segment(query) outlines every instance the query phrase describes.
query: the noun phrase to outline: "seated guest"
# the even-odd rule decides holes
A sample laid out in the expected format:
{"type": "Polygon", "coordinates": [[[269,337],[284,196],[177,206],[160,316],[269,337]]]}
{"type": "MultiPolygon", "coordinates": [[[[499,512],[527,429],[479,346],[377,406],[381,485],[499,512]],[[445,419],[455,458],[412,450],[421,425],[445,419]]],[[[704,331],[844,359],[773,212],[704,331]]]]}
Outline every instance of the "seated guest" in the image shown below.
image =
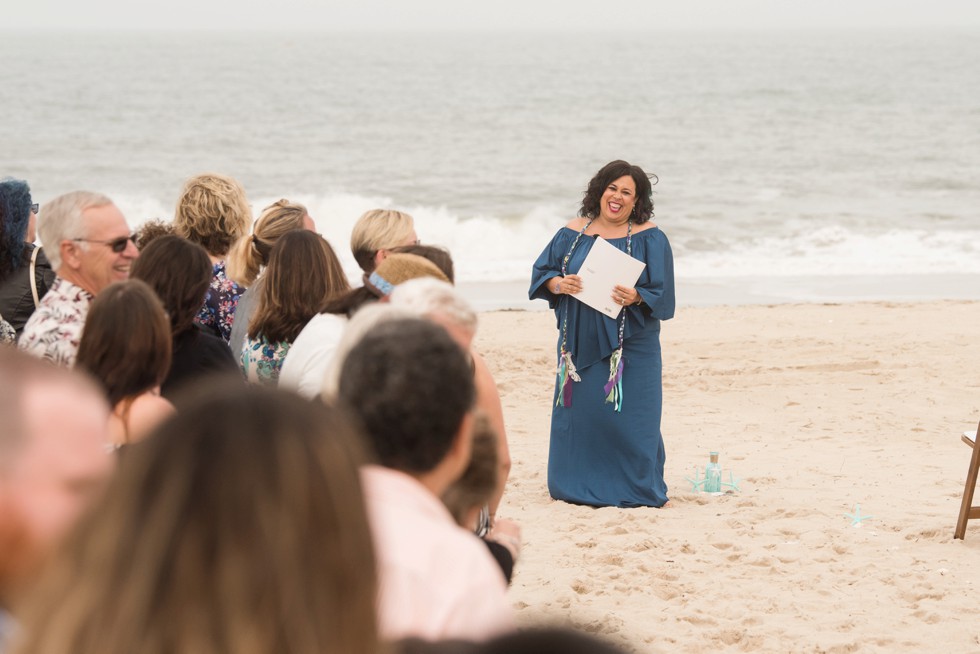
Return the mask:
{"type": "Polygon", "coordinates": [[[439,499],[462,474],[470,460],[475,389],[468,357],[443,328],[424,320],[409,319],[383,323],[370,330],[344,360],[337,399],[353,409],[362,424],[378,465],[368,465],[361,471],[380,571],[379,617],[382,636],[390,641],[413,636],[431,639],[458,638],[483,639],[513,628],[513,618],[506,596],[506,582],[484,545],[457,524],[439,499]]]}
{"type": "Polygon", "coordinates": [[[133,279],[109,285],[92,301],[80,343],[76,366],[90,374],[102,384],[112,410],[109,427],[111,442],[120,447],[141,439],[160,422],[174,412],[173,404],[160,396],[160,386],[170,367],[171,355],[170,326],[163,306],[153,290],[144,281],[133,279]]]}
{"type": "Polygon", "coordinates": [[[160,219],[152,219],[142,224],[137,230],[135,236],[135,240],[137,247],[141,252],[154,240],[160,237],[175,234],[175,229],[173,223],[164,221],[160,219]]]}
{"type": "MultiPolygon", "coordinates": [[[[420,278],[407,281],[395,288],[390,297],[390,307],[409,311],[431,320],[444,327],[459,345],[471,355],[477,392],[477,406],[481,414],[488,422],[487,429],[493,433],[493,441],[498,447],[493,459],[498,467],[494,480],[496,485],[491,493],[474,529],[477,534],[493,541],[489,545],[509,579],[514,560],[507,562],[508,555],[500,550],[499,544],[505,544],[515,559],[520,549],[520,526],[509,520],[496,521],[496,512],[503,494],[511,463],[505,432],[502,406],[492,377],[484,360],[473,348],[472,343],[477,329],[477,317],[471,306],[449,284],[430,278],[420,278]]],[[[324,393],[335,387],[339,370],[332,363],[324,380],[324,393]]],[[[335,365],[342,356],[334,358],[335,365]]],[[[350,325],[359,321],[355,318],[350,325]]]]}
{"type": "Polygon", "coordinates": [[[395,286],[408,280],[420,277],[432,277],[445,281],[446,275],[430,261],[417,255],[399,254],[388,256],[374,272],[364,275],[365,285],[341,294],[330,300],[319,314],[312,317],[296,338],[283,364],[280,379],[281,384],[305,397],[312,398],[320,394],[325,375],[333,358],[349,317],[362,307],[387,296],[395,286]]]}
{"type": "MultiPolygon", "coordinates": [[[[407,308],[442,325],[469,352],[472,359],[477,390],[477,406],[490,422],[490,427],[497,436],[498,451],[497,456],[498,466],[497,485],[488,502],[487,510],[483,515],[477,533],[484,536],[494,524],[498,507],[503,495],[511,466],[511,462],[501,401],[494,379],[484,359],[475,349],[472,344],[477,329],[477,317],[471,306],[450,286],[431,279],[417,279],[403,284],[393,291],[390,301],[393,305],[407,308]]],[[[513,532],[517,525],[508,524],[500,526],[513,532]]]]}
{"type": "Polygon", "coordinates": [[[351,241],[351,251],[356,261],[365,274],[370,274],[391,252],[391,248],[418,244],[419,240],[414,228],[414,220],[409,214],[394,210],[375,209],[366,212],[357,220],[352,230],[351,241]]]}
{"type": "Polygon", "coordinates": [[[58,365],[71,367],[74,363],[89,305],[94,296],[111,283],[127,279],[131,266],[139,255],[125,218],[108,197],[96,193],[77,191],[60,196],[43,206],[38,219],[38,230],[49,260],[57,275],[52,286],[26,324],[19,340],[19,347],[31,354],[48,360],[58,365]]]}
{"type": "Polygon", "coordinates": [[[130,654],[137,653],[380,654],[375,614],[376,570],[370,532],[357,471],[363,460],[360,439],[349,419],[338,410],[265,388],[217,385],[178,405],[180,411],[146,440],[130,447],[97,507],[77,526],[24,610],[20,654],[130,654]]]}
{"type": "Polygon", "coordinates": [[[175,211],[174,225],[176,234],[203,246],[208,253],[213,266],[210,290],[198,317],[198,322],[225,341],[229,342],[238,300],[244,289],[227,276],[225,259],[232,244],[247,234],[252,221],[251,212],[243,187],[233,178],[217,174],[202,174],[190,179],[185,183],[175,211]]]}
{"type": "Polygon", "coordinates": [[[54,281],[55,275],[42,248],[35,245],[38,205],[33,202],[28,184],[20,180],[5,178],[0,181],[0,314],[12,327],[19,338],[27,321],[54,281]]]}
{"type": "Polygon", "coordinates": [[[169,235],[156,239],[146,247],[132,267],[131,276],[147,283],[161,300],[169,318],[172,355],[170,368],[161,384],[161,395],[169,400],[183,386],[204,376],[222,374],[241,380],[239,367],[226,342],[194,322],[211,282],[212,267],[204,247],[177,236],[169,235]]]}
{"type": "Polygon", "coordinates": [[[451,255],[449,251],[443,247],[430,245],[417,244],[394,247],[389,250],[387,254],[395,254],[399,253],[412,254],[424,257],[434,263],[444,274],[450,284],[455,284],[454,267],[454,263],[451,255]]]}
{"type": "Polygon", "coordinates": [[[247,381],[277,386],[282,363],[293,342],[312,317],[318,314],[332,297],[349,290],[347,279],[337,258],[329,244],[317,233],[302,230],[288,233],[281,237],[271,251],[266,272],[258,285],[258,305],[248,327],[247,336],[240,355],[241,366],[247,381]]]}
{"type": "Polygon", "coordinates": [[[0,651],[6,651],[15,620],[19,621],[21,602],[37,581],[37,576],[51,551],[88,504],[99,492],[115,461],[106,451],[108,407],[102,393],[85,376],[55,367],[11,348],[0,348],[0,413],[3,423],[0,433],[0,651]]]}
{"type": "MultiPolygon", "coordinates": [[[[498,467],[497,456],[497,437],[485,415],[478,413],[475,421],[471,459],[469,464],[461,477],[451,485],[443,495],[442,500],[460,526],[470,531],[477,532],[485,509],[497,486],[498,467]]],[[[519,555],[521,545],[519,525],[507,520],[497,520],[493,532],[483,539],[500,568],[509,584],[512,578],[514,565],[519,555]]]]}
{"type": "Polygon", "coordinates": [[[232,246],[227,259],[227,274],[234,282],[247,289],[239,298],[235,313],[236,319],[233,325],[229,344],[233,353],[240,353],[245,340],[248,326],[255,309],[257,293],[251,288],[268,262],[273,247],[281,236],[291,231],[304,229],[315,232],[316,228],[315,223],[303,205],[282,199],[265,208],[253,225],[253,233],[240,239],[232,246]]]}

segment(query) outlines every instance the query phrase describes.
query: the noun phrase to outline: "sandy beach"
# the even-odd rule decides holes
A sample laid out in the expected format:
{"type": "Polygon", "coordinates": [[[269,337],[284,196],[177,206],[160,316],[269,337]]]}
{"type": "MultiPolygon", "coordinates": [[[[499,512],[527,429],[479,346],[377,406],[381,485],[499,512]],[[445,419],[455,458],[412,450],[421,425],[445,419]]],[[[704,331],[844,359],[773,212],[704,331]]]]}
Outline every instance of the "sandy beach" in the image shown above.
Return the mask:
{"type": "Polygon", "coordinates": [[[514,465],[500,515],[520,521],[526,542],[511,592],[520,624],[572,622],[639,652],[738,651],[809,652],[980,651],[980,522],[971,522],[964,542],[952,539],[970,452],[959,436],[980,421],[980,377],[977,365],[980,303],[963,301],[913,303],[796,304],[678,309],[676,318],[663,324],[665,438],[671,509],[596,509],[555,502],[547,494],[546,473],[556,331],[551,311],[483,312],[477,342],[496,376],[503,401],[514,465]],[[719,496],[695,493],[686,479],[707,462],[709,450],[719,451],[726,481],[732,470],[740,490],[719,496]],[[867,520],[853,521],[857,504],[867,520]]]}

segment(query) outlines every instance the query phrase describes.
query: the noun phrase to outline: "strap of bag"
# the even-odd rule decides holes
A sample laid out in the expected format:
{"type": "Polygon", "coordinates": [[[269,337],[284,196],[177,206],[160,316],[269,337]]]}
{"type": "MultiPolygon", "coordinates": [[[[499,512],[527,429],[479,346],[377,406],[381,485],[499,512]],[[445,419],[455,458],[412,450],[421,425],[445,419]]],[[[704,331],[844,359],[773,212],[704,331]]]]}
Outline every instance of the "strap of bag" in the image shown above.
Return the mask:
{"type": "Polygon", "coordinates": [[[35,272],[36,268],[36,260],[41,247],[39,246],[34,248],[31,256],[30,269],[31,288],[35,309],[39,307],[39,296],[37,287],[36,274],[35,272]]]}

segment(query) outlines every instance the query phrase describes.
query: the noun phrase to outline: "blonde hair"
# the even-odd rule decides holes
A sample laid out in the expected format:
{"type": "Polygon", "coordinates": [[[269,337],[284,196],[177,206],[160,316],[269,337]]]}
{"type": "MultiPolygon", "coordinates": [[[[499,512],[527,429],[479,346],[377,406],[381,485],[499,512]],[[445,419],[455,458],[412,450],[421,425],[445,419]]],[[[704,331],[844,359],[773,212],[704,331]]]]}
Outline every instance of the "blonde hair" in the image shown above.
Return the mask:
{"type": "Polygon", "coordinates": [[[47,203],[41,208],[37,223],[37,229],[47,257],[52,269],[57,273],[61,267],[61,241],[78,238],[84,238],[88,235],[83,221],[83,215],[86,210],[113,204],[112,200],[103,194],[86,191],[75,191],[57,197],[47,203]]]}
{"type": "Polygon", "coordinates": [[[14,651],[23,654],[165,654],[176,652],[255,654],[376,654],[379,650],[375,609],[378,576],[358,470],[365,460],[361,438],[345,412],[282,392],[237,385],[205,389],[144,441],[124,453],[119,470],[99,502],[69,537],[22,613],[23,641],[14,651]]]}
{"type": "Polygon", "coordinates": [[[252,235],[245,235],[232,246],[227,257],[227,274],[233,281],[246,288],[253,284],[262,267],[268,264],[269,256],[274,245],[286,233],[304,228],[304,218],[309,213],[304,205],[290,202],[285,199],[281,199],[265,208],[254,224],[252,235]]]}
{"type": "Polygon", "coordinates": [[[414,228],[414,220],[409,214],[394,210],[375,209],[366,212],[359,218],[352,229],[351,242],[351,250],[355,259],[364,272],[371,273],[375,266],[375,256],[379,250],[392,248],[403,245],[410,236],[414,228]]]}
{"type": "Polygon", "coordinates": [[[190,178],[184,185],[175,212],[174,225],[177,235],[201,245],[213,256],[225,256],[233,243],[248,233],[251,222],[251,212],[243,186],[233,178],[219,174],[207,173],[190,178]]]}

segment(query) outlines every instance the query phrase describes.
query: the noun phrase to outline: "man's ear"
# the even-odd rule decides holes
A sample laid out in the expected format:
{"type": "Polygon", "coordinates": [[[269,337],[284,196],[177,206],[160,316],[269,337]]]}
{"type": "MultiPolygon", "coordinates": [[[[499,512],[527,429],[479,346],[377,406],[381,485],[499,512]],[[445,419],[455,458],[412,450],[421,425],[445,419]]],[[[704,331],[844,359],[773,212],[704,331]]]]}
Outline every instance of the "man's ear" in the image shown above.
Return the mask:
{"type": "Polygon", "coordinates": [[[374,256],[374,258],[375,270],[379,264],[387,258],[388,254],[389,254],[388,250],[383,249],[379,249],[374,256]]]}
{"type": "Polygon", "coordinates": [[[60,249],[62,264],[72,269],[77,269],[80,265],[81,259],[80,257],[81,253],[80,244],[74,241],[63,239],[60,244],[60,249]]]}

